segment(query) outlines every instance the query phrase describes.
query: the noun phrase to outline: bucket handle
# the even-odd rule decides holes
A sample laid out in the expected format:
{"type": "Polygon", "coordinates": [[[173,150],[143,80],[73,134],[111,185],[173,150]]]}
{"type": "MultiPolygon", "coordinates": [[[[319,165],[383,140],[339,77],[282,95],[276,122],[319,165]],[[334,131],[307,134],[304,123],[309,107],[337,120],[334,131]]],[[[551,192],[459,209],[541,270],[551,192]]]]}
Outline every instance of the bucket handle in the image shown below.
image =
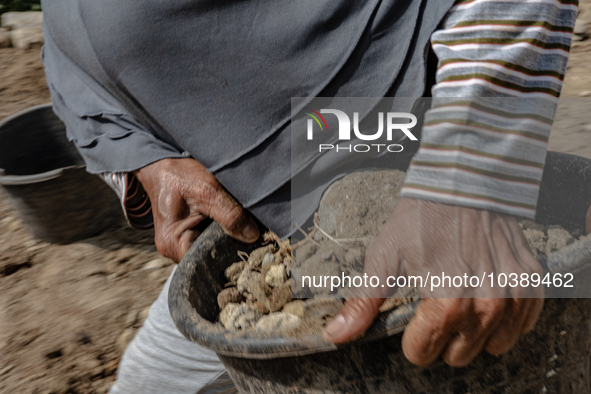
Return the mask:
{"type": "Polygon", "coordinates": [[[60,177],[66,170],[75,169],[85,168],[85,165],[80,165],[76,166],[71,166],[57,169],[49,171],[43,173],[28,175],[5,175],[5,169],[0,169],[0,185],[7,186],[12,186],[25,185],[43,182],[60,177]]]}

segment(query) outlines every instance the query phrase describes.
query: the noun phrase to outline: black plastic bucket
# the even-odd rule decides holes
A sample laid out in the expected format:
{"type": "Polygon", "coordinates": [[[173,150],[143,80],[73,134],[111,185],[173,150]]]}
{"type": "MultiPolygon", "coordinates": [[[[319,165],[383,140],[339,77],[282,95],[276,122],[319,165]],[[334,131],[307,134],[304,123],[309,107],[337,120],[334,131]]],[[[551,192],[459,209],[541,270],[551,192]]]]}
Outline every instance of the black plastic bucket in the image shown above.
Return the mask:
{"type": "MultiPolygon", "coordinates": [[[[225,282],[224,269],[235,261],[237,250],[250,251],[261,245],[245,245],[229,238],[215,222],[198,238],[178,267],[170,285],[169,302],[172,317],[179,330],[189,339],[213,350],[218,354],[241,393],[510,393],[591,393],[590,367],[591,343],[591,299],[548,299],[535,330],[522,338],[508,354],[497,358],[484,353],[466,368],[452,368],[439,361],[426,368],[414,366],[406,360],[401,349],[401,333],[413,315],[417,304],[406,305],[380,316],[364,337],[351,344],[339,346],[326,343],[320,335],[297,338],[279,336],[271,337],[248,331],[229,332],[214,322],[219,310],[216,299],[225,282]]],[[[549,153],[540,197],[538,221],[548,224],[561,224],[568,228],[584,228],[586,210],[591,202],[591,161],[570,155],[549,153]]],[[[591,261],[591,247],[588,241],[579,241],[556,256],[551,255],[543,264],[552,272],[569,271],[571,261],[581,273],[587,272],[591,261]]]]}
{"type": "Polygon", "coordinates": [[[32,234],[40,240],[56,243],[68,243],[87,238],[99,232],[116,219],[121,219],[120,204],[114,192],[99,178],[86,172],[84,162],[73,144],[67,140],[65,126],[53,112],[51,104],[38,105],[7,118],[0,123],[0,182],[8,197],[11,204],[32,234]]]}

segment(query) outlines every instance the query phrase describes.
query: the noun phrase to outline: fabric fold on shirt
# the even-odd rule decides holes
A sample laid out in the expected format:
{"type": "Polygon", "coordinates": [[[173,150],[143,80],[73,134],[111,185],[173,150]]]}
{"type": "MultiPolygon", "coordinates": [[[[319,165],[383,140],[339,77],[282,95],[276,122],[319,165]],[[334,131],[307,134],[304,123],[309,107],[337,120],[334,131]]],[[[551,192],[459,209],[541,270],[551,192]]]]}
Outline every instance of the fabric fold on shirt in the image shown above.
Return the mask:
{"type": "MultiPolygon", "coordinates": [[[[64,0],[53,0],[44,7],[46,31],[59,50],[44,59],[53,96],[76,97],[82,89],[90,97],[97,97],[91,90],[72,86],[60,79],[60,55],[83,68],[89,78],[77,80],[83,85],[93,80],[126,108],[131,117],[122,119],[136,119],[158,142],[154,143],[140,133],[122,134],[116,139],[93,136],[94,127],[77,127],[82,121],[99,123],[106,119],[105,112],[87,111],[94,116],[76,117],[80,112],[56,105],[56,112],[70,127],[71,139],[77,142],[95,140],[93,144],[78,147],[92,172],[131,171],[159,158],[190,155],[204,164],[239,202],[255,211],[263,223],[283,234],[289,231],[289,199],[275,194],[285,190],[291,176],[289,120],[291,115],[291,97],[342,96],[375,97],[377,103],[385,96],[421,97],[425,86],[425,52],[430,36],[452,4],[453,0],[375,0],[354,2],[342,0],[293,2],[285,0],[267,3],[233,1],[163,2],[153,0],[139,3],[126,0],[106,5],[87,0],[76,0],[74,5],[64,0]],[[97,59],[96,65],[85,60],[87,51],[89,57],[97,59]],[[262,209],[268,205],[275,210],[262,209]]],[[[298,159],[302,168],[315,158],[313,152],[298,159]]]]}

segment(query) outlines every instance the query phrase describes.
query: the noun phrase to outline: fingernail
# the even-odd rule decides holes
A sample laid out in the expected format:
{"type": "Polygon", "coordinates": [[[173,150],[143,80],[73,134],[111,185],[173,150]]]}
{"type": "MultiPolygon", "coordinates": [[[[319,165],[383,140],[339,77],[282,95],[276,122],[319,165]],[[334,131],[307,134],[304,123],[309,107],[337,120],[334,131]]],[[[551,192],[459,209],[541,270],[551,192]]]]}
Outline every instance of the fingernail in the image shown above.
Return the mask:
{"type": "Polygon", "coordinates": [[[248,240],[252,240],[258,238],[259,233],[258,228],[252,221],[250,221],[243,230],[242,235],[244,239],[248,240]]]}
{"type": "Polygon", "coordinates": [[[346,323],[345,319],[343,315],[339,314],[331,321],[325,326],[324,331],[329,335],[332,337],[336,337],[340,331],[341,331],[346,327],[346,323]]]}

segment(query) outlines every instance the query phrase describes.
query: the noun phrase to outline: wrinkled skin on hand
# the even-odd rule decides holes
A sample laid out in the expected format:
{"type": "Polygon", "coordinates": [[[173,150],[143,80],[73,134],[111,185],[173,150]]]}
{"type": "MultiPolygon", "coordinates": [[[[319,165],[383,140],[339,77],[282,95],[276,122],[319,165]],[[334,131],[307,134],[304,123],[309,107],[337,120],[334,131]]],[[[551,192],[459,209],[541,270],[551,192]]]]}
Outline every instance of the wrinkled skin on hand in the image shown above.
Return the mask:
{"type": "Polygon", "coordinates": [[[196,160],[188,158],[181,159],[163,159],[137,170],[136,175],[150,198],[154,220],[155,232],[155,243],[160,253],[178,263],[186,253],[193,242],[204,229],[203,225],[210,218],[218,222],[229,235],[243,242],[250,243],[258,240],[259,232],[257,225],[248,213],[228,194],[211,173],[196,160]]]}
{"type": "MultiPolygon", "coordinates": [[[[474,275],[506,273],[542,274],[542,268],[532,254],[520,227],[514,217],[493,212],[414,199],[402,198],[378,236],[367,252],[364,272],[371,276],[378,276],[383,284],[388,276],[421,275],[425,278],[427,273],[454,276],[474,275]]],[[[469,364],[483,349],[494,355],[504,354],[514,345],[520,335],[533,329],[543,306],[544,287],[499,287],[496,283],[491,288],[489,279],[488,284],[474,292],[464,287],[442,290],[419,289],[423,299],[414,317],[404,332],[402,343],[405,356],[414,364],[424,366],[442,356],[444,361],[451,366],[460,367],[469,364]]],[[[341,343],[350,341],[364,333],[376,317],[380,306],[393,290],[386,287],[357,288],[356,298],[348,299],[339,315],[325,328],[324,337],[328,342],[341,343]]]]}

